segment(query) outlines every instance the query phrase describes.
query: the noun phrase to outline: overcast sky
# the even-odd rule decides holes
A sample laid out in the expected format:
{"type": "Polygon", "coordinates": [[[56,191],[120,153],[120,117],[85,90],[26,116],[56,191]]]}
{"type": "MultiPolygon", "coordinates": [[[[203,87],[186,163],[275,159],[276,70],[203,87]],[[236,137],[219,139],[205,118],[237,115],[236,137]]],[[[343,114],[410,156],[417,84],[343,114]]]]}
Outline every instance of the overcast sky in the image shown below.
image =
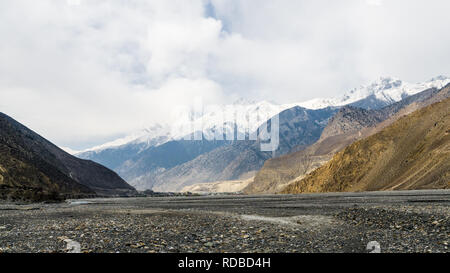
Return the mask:
{"type": "Polygon", "coordinates": [[[0,5],[0,111],[12,116],[58,145],[81,149],[112,139],[157,121],[164,121],[171,106],[190,102],[196,97],[202,97],[205,103],[229,103],[240,97],[256,100],[267,100],[279,103],[298,102],[317,97],[337,96],[350,89],[370,82],[381,76],[393,76],[409,82],[424,81],[438,75],[450,75],[450,0],[328,0],[297,1],[293,0],[125,0],[121,1],[79,0],[1,0],[0,5]]]}

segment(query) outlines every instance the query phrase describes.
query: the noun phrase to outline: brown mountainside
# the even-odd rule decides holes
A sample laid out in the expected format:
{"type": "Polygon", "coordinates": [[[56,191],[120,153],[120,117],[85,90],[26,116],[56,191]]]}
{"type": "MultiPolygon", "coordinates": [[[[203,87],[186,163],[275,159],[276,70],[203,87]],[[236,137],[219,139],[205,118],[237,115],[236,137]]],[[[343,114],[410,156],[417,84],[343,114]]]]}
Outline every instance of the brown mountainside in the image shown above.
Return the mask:
{"type": "Polygon", "coordinates": [[[426,107],[401,118],[381,131],[365,139],[357,141],[335,155],[331,161],[312,172],[305,178],[297,181],[284,189],[282,193],[340,192],[347,191],[407,190],[416,189],[427,189],[450,188],[450,98],[426,107]]]}

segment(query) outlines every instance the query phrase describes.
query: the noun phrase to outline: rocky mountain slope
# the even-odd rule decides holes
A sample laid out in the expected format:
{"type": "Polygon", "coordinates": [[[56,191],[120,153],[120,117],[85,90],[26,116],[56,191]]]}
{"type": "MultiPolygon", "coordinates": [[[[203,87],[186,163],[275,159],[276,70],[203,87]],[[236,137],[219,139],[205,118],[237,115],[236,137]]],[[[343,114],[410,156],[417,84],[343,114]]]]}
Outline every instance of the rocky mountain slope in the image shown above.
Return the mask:
{"type": "Polygon", "coordinates": [[[82,160],[68,154],[37,134],[3,113],[0,113],[0,185],[3,198],[19,198],[35,200],[69,196],[104,195],[128,194],[136,191],[129,185],[114,172],[92,161],[82,160]]]}
{"type": "Polygon", "coordinates": [[[161,145],[147,149],[135,155],[116,168],[117,172],[132,185],[139,189],[151,189],[153,186],[158,176],[174,167],[179,166],[194,159],[203,154],[207,153],[230,143],[229,141],[185,140],[178,141],[171,141],[161,145]]]}
{"type": "Polygon", "coordinates": [[[441,189],[450,188],[450,97],[441,101],[428,106],[399,119],[381,131],[367,138],[355,142],[336,154],[328,163],[310,173],[307,177],[287,186],[281,193],[332,192],[394,190],[429,189],[441,189]]]}
{"type": "Polygon", "coordinates": [[[449,97],[449,88],[447,87],[440,90],[433,88],[408,97],[396,103],[390,105],[378,110],[368,110],[350,106],[345,106],[331,119],[329,123],[323,131],[321,137],[317,142],[303,150],[273,159],[268,160],[260,171],[256,175],[253,183],[250,183],[243,191],[248,194],[265,193],[274,193],[279,191],[291,183],[302,178],[331,159],[334,154],[353,142],[373,134],[387,126],[402,116],[447,97],[449,97]]]}

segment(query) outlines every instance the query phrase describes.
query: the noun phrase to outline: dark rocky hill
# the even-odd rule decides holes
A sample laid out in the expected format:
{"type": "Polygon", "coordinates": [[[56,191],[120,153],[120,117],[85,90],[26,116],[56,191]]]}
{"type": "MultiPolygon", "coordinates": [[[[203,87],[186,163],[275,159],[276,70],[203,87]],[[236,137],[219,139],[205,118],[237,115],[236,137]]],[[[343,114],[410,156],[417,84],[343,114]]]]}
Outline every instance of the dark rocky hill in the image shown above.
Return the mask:
{"type": "Polygon", "coordinates": [[[2,197],[9,198],[38,200],[42,199],[63,198],[69,196],[108,195],[125,195],[135,193],[134,188],[129,185],[114,172],[99,164],[91,161],[79,159],[65,152],[39,135],[3,113],[0,113],[0,181],[2,197]]]}

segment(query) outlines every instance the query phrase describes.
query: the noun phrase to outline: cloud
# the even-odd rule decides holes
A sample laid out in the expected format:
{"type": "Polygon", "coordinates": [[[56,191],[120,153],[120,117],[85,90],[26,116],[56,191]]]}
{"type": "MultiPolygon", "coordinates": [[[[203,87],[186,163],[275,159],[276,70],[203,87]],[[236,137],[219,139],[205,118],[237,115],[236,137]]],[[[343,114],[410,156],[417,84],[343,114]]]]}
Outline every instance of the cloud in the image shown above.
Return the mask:
{"type": "Polygon", "coordinates": [[[383,0],[366,0],[366,2],[368,5],[375,6],[381,6],[383,4],[383,0]]]}
{"type": "Polygon", "coordinates": [[[195,97],[201,96],[205,103],[228,103],[238,97],[245,97],[254,100],[270,100],[282,103],[300,101],[320,96],[332,96],[369,81],[381,75],[391,75],[413,82],[425,80],[439,74],[449,74],[450,40],[448,36],[450,25],[446,12],[450,6],[446,0],[414,1],[348,0],[344,1],[196,0],[152,0],[108,1],[104,0],[36,1],[17,0],[0,2],[0,111],[11,115],[60,145],[80,149],[112,139],[155,122],[168,122],[168,109],[175,105],[192,103],[195,97]]]}

